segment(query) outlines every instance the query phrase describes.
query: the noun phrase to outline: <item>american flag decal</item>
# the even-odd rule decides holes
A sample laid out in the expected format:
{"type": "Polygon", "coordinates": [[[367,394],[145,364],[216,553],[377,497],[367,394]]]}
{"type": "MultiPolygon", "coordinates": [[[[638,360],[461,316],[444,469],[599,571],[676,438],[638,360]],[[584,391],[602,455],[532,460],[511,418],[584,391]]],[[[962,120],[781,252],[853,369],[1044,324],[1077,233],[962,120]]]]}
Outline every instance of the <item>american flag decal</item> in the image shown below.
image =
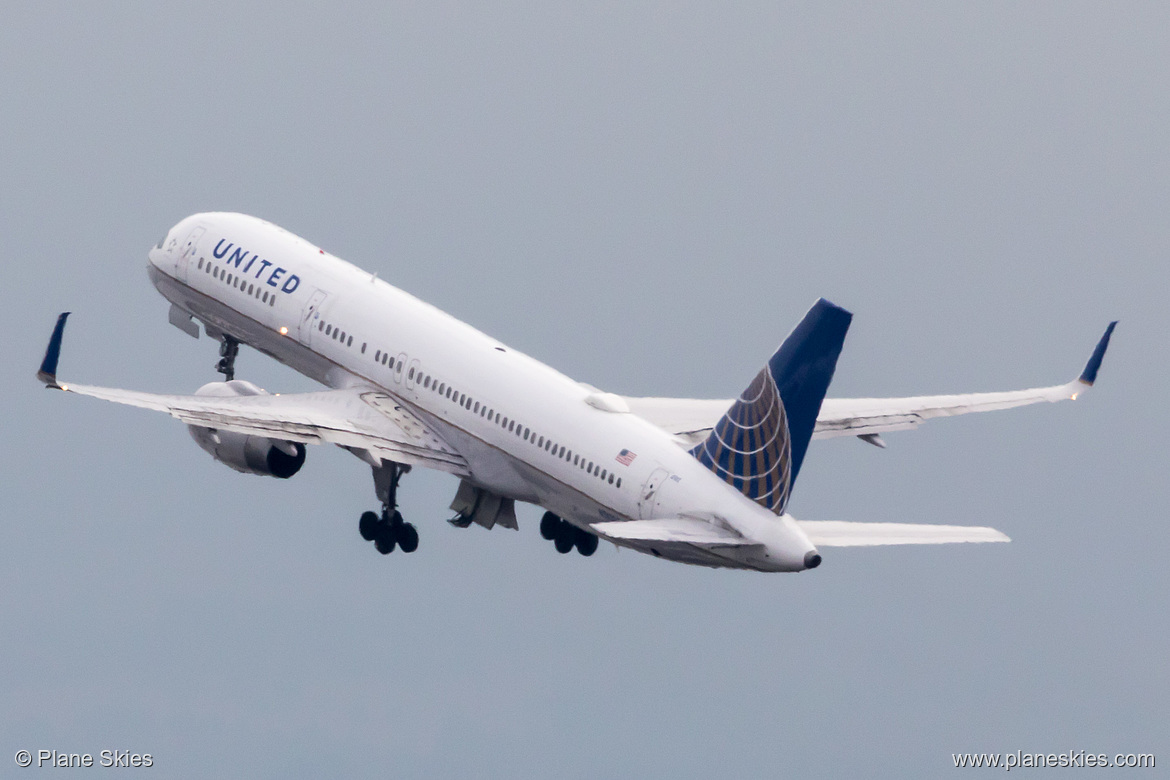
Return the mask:
{"type": "Polygon", "coordinates": [[[627,449],[622,449],[616,457],[616,461],[625,466],[629,466],[637,456],[635,453],[627,449]]]}

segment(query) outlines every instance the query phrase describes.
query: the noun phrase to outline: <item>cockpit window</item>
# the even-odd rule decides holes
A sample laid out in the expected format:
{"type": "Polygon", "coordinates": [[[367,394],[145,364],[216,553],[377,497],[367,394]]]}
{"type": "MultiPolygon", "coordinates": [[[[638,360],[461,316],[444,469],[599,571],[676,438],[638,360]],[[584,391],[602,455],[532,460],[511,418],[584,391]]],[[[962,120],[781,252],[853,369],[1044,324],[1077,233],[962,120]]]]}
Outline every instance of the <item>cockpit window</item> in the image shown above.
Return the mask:
{"type": "Polygon", "coordinates": [[[164,235],[160,240],[156,246],[156,249],[162,249],[167,237],[168,236],[164,234],[164,235]]]}

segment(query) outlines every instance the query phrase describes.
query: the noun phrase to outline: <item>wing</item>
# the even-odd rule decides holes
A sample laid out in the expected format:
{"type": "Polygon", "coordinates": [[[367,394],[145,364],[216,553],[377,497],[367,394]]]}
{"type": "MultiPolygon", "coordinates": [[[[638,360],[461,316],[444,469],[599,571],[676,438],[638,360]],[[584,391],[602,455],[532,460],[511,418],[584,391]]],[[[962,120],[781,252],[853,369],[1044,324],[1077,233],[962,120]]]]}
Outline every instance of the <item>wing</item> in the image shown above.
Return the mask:
{"type": "Polygon", "coordinates": [[[371,388],[352,388],[311,393],[239,396],[168,395],[83,385],[58,381],[56,371],[67,312],[59,318],[38,377],[47,387],[136,407],[165,412],[186,424],[313,444],[328,443],[370,453],[374,458],[433,468],[462,476],[471,476],[466,460],[438,434],[392,396],[371,388]]]}
{"type": "Polygon", "coordinates": [[[886,545],[1009,542],[1009,537],[993,528],[981,527],[891,523],[874,523],[831,521],[798,521],[797,524],[805,533],[813,544],[820,547],[873,546],[886,545]]]}
{"type": "MultiPolygon", "coordinates": [[[[860,436],[880,445],[877,433],[913,429],[927,419],[1003,409],[1043,402],[1074,400],[1093,385],[1116,322],[1111,322],[1079,377],[1066,384],[1017,391],[896,398],[824,399],[817,418],[813,438],[826,438],[849,435],[860,436]]],[[[658,398],[624,398],[632,412],[689,443],[701,441],[732,404],[732,400],[713,400],[658,398]]]]}

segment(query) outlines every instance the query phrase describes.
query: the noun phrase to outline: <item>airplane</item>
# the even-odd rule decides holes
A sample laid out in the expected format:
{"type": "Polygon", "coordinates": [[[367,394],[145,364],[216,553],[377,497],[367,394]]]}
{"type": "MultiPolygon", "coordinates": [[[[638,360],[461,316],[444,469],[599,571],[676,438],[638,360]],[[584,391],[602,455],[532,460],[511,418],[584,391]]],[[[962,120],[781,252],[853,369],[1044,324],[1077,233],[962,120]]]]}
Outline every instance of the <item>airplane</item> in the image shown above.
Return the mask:
{"type": "Polygon", "coordinates": [[[594,554],[601,540],[671,561],[710,567],[794,573],[820,566],[822,547],[1011,541],[993,528],[903,523],[797,520],[786,509],[811,439],[853,436],[883,448],[882,433],[912,429],[929,419],[1077,398],[1093,385],[1116,323],[1109,323],[1080,376],[1067,384],[1019,391],[877,399],[825,399],[853,314],[822,298],[814,304],[736,400],[624,397],[574,380],[293,234],[260,218],[234,213],[199,213],[178,222],[148,254],[147,275],[170,305],[169,322],[196,339],[202,331],[219,343],[218,380],[188,395],[164,395],[59,381],[57,370],[68,312],[59,315],[37,377],[46,387],[170,414],[187,425],[195,442],[216,460],[240,472],[289,479],[302,468],[308,444],[335,444],[369,464],[381,509],[360,515],[358,533],[381,553],[416,551],[419,533],[398,511],[397,494],[402,476],[417,465],[450,473],[460,480],[452,505],[452,525],[517,528],[516,501],[543,507],[540,532],[561,553],[594,554]],[[235,376],[235,360],[243,343],[330,388],[316,393],[273,394],[235,376]]]}

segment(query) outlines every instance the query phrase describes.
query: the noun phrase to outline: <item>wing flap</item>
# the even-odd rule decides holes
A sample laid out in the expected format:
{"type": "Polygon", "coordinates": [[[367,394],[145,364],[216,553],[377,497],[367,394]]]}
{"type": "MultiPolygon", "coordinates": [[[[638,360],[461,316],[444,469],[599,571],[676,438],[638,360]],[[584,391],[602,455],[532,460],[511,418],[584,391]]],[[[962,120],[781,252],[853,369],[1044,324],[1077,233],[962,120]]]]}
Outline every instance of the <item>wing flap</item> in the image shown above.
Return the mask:
{"type": "Polygon", "coordinates": [[[875,546],[890,545],[1010,542],[1010,538],[998,530],[988,527],[893,523],[877,523],[834,521],[798,521],[797,524],[805,533],[813,544],[820,547],[875,546]]]}

